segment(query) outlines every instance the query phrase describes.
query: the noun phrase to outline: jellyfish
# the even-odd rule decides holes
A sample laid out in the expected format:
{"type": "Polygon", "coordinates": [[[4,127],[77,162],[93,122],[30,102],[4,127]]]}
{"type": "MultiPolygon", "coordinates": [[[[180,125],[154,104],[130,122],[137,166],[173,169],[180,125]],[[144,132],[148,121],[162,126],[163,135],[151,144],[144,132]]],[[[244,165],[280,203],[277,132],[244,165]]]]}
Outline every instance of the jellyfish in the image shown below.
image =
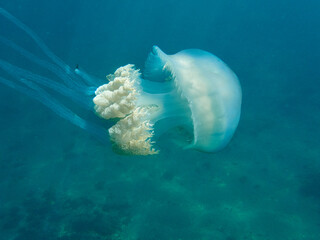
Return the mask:
{"type": "Polygon", "coordinates": [[[32,39],[46,56],[48,60],[43,60],[7,39],[0,37],[0,41],[27,59],[53,73],[60,81],[18,67],[0,58],[0,68],[15,81],[0,76],[0,83],[4,84],[40,101],[63,118],[103,139],[109,138],[114,150],[119,153],[129,155],[151,155],[159,153],[157,139],[165,132],[177,126],[183,126],[192,136],[192,140],[183,147],[187,149],[193,149],[205,152],[215,152],[221,150],[231,141],[239,122],[241,111],[242,92],[238,78],[232,70],[221,60],[211,53],[198,49],[187,49],[172,55],[165,54],[158,46],[154,46],[146,61],[143,73],[132,64],[128,64],[117,69],[113,74],[109,74],[106,81],[92,77],[77,67],[74,71],[66,64],[49,50],[39,37],[30,29],[4,9],[0,8],[0,14],[13,23],[32,39]],[[88,111],[93,111],[97,116],[114,124],[107,130],[103,127],[81,117],[58,100],[56,94],[62,95],[88,111]]]}

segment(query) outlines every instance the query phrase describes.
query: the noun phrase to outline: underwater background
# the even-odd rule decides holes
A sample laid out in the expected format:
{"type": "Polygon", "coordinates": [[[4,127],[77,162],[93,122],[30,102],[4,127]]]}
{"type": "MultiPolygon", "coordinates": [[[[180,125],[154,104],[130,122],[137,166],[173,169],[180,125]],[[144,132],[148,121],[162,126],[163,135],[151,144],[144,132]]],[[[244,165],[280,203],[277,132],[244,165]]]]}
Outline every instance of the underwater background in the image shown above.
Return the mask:
{"type": "MultiPolygon", "coordinates": [[[[94,137],[54,114],[40,103],[4,85],[0,85],[0,239],[7,240],[110,240],[319,240],[320,236],[320,100],[319,92],[320,70],[320,1],[276,0],[265,1],[255,0],[181,0],[97,0],[91,1],[59,0],[51,1],[29,0],[1,0],[0,5],[32,29],[49,47],[58,56],[71,66],[79,65],[90,74],[103,78],[120,66],[131,63],[142,69],[151,47],[158,44],[165,53],[172,54],[184,49],[199,48],[213,53],[225,61],[239,77],[243,92],[242,114],[238,128],[230,144],[220,152],[212,154],[182,149],[174,144],[180,129],[168,132],[159,139],[160,154],[153,156],[122,156],[113,152],[109,143],[103,144],[94,137]]],[[[39,50],[32,41],[15,26],[0,15],[0,35],[12,40],[35,53],[39,50]]],[[[21,58],[15,58],[3,44],[0,48],[0,58],[28,68],[21,58]]]]}

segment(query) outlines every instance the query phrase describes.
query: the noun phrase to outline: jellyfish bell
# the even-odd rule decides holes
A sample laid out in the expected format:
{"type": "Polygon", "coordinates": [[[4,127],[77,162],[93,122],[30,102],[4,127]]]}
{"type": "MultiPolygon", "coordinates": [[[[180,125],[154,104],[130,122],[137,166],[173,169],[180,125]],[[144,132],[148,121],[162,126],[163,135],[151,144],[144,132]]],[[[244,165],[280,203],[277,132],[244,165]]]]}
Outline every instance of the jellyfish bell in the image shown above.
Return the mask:
{"type": "Polygon", "coordinates": [[[158,46],[154,46],[150,60],[151,62],[146,65],[152,65],[153,59],[159,57],[163,66],[173,73],[176,84],[181,90],[181,96],[186,98],[192,113],[194,140],[189,147],[207,152],[211,152],[219,150],[225,146],[231,139],[237,127],[239,121],[241,109],[241,88],[237,77],[229,67],[224,62],[214,55],[205,51],[197,49],[190,49],[181,51],[174,55],[169,56],[163,53],[158,46]]]}
{"type": "Polygon", "coordinates": [[[207,152],[215,152],[226,146],[230,141],[237,127],[240,118],[241,108],[241,88],[237,77],[233,72],[222,60],[210,53],[197,49],[184,50],[173,55],[166,55],[159,47],[154,46],[146,62],[144,73],[145,79],[141,78],[140,72],[134,68],[134,65],[127,65],[116,70],[115,74],[110,77],[111,81],[107,84],[100,86],[95,93],[94,101],[97,114],[105,119],[116,118],[120,119],[114,126],[109,129],[111,140],[117,149],[127,154],[145,155],[159,153],[155,146],[154,136],[157,131],[157,126],[160,121],[167,120],[166,129],[182,124],[186,125],[193,134],[193,142],[185,147],[207,152]]]}

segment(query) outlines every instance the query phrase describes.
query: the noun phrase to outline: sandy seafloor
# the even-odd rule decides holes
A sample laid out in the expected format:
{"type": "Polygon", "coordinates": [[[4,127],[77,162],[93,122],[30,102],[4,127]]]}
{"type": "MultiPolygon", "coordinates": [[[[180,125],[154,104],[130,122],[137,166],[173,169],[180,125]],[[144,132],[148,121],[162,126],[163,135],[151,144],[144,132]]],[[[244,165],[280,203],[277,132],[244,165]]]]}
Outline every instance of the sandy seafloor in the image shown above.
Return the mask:
{"type": "MultiPolygon", "coordinates": [[[[72,0],[62,1],[12,0],[1,1],[0,5],[33,29],[56,54],[72,67],[78,64],[88,72],[102,78],[123,64],[134,63],[141,68],[152,45],[157,44],[167,53],[172,54],[186,48],[200,48],[213,53],[222,58],[238,74],[243,90],[243,103],[240,124],[232,141],[223,151],[211,154],[182,149],[174,144],[182,129],[175,129],[163,135],[157,143],[161,151],[159,155],[143,157],[118,155],[111,150],[110,143],[103,144],[89,134],[57,116],[38,102],[2,85],[0,91],[0,240],[241,240],[320,240],[320,99],[319,95],[320,19],[318,15],[320,4],[318,0],[302,1],[258,1],[254,0],[216,1],[76,1],[72,0]]],[[[0,34],[15,41],[36,54],[38,50],[30,40],[0,16],[0,34]]],[[[37,71],[11,54],[9,50],[0,45],[0,58],[20,66],[37,71]]],[[[69,106],[78,111],[77,106],[69,106]]]]}

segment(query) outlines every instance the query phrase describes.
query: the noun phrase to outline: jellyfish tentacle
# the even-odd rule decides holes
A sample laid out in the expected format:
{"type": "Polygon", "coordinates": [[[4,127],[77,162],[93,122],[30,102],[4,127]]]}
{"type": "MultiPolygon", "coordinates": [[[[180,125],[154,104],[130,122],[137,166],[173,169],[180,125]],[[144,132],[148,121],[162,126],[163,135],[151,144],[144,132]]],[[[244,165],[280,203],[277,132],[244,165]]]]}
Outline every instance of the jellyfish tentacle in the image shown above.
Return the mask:
{"type": "MultiPolygon", "coordinates": [[[[95,77],[91,76],[83,70],[81,68],[80,70],[78,66],[77,66],[75,70],[75,72],[80,78],[84,80],[84,82],[90,86],[94,86],[94,90],[104,82],[102,79],[99,79],[95,77]]],[[[93,93],[94,95],[94,92],[93,93]]]]}
{"type": "Polygon", "coordinates": [[[47,89],[64,96],[73,101],[77,102],[79,106],[83,107],[88,110],[93,110],[91,101],[88,101],[88,97],[94,94],[96,87],[76,74],[71,68],[52,52],[40,38],[28,27],[4,9],[0,7],[0,15],[12,23],[30,38],[31,38],[37,47],[43,52],[45,59],[39,57],[13,42],[3,37],[0,37],[1,42],[26,59],[44,69],[49,71],[57,76],[60,80],[60,82],[52,80],[51,78],[45,77],[28,70],[15,66],[4,60],[0,59],[0,68],[2,72],[8,75],[10,79],[0,76],[0,83],[16,90],[40,102],[61,117],[67,120],[73,124],[91,133],[104,142],[108,141],[108,132],[102,127],[86,120],[82,118],[70,109],[64,105],[42,87],[47,89]],[[38,86],[39,83],[43,87],[38,86]]]}
{"type": "Polygon", "coordinates": [[[66,74],[64,79],[66,83],[69,87],[80,89],[84,89],[88,86],[81,81],[80,81],[77,76],[66,63],[65,63],[49,49],[45,43],[27,26],[8,12],[4,9],[0,7],[0,14],[19,28],[29,36],[35,43],[46,56],[55,64],[62,69],[65,73],[66,74]],[[77,80],[79,81],[74,81],[73,78],[77,80]]]}
{"type": "MultiPolygon", "coordinates": [[[[42,67],[51,72],[61,79],[68,87],[74,87],[74,84],[70,84],[71,79],[70,78],[65,72],[65,71],[58,66],[50,62],[43,60],[38,57],[12,41],[9,40],[1,36],[0,37],[0,42],[6,45],[18,53],[25,58],[41,67],[42,67]]],[[[77,91],[83,92],[88,95],[85,87],[76,87],[77,91]]]]}
{"type": "Polygon", "coordinates": [[[29,96],[33,95],[31,93],[30,94],[31,90],[25,87],[21,86],[20,85],[9,80],[0,76],[0,83],[1,83],[7,86],[24,94],[28,96],[29,96]]]}
{"type": "Polygon", "coordinates": [[[15,78],[19,81],[23,78],[24,78],[42,85],[46,87],[51,89],[56,92],[67,97],[73,101],[81,104],[78,106],[80,106],[88,110],[93,110],[93,104],[82,96],[82,95],[75,91],[66,87],[63,85],[46,77],[33,73],[30,71],[20,68],[9,63],[1,59],[0,60],[0,68],[7,72],[10,75],[15,78]]]}
{"type": "Polygon", "coordinates": [[[0,14],[4,17],[8,19],[10,21],[27,34],[38,46],[43,52],[46,55],[56,64],[67,71],[71,72],[70,67],[66,64],[50,50],[38,36],[27,26],[8,12],[4,9],[0,7],[0,14]]]}
{"type": "Polygon", "coordinates": [[[62,118],[66,119],[73,124],[89,132],[97,137],[102,141],[105,142],[108,140],[108,136],[106,130],[103,128],[87,121],[82,118],[53,98],[47,93],[42,89],[35,84],[25,79],[21,78],[20,80],[26,87],[20,85],[2,77],[0,77],[0,83],[1,83],[22,93],[40,102],[62,118]]]}

